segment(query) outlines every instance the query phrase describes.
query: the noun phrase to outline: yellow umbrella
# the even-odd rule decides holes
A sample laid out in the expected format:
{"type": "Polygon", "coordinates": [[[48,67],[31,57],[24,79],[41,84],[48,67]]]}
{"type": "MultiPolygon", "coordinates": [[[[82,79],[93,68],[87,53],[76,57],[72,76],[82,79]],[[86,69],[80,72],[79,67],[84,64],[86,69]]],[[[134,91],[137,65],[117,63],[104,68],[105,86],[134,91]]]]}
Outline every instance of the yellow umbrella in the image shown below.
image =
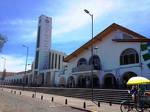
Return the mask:
{"type": "Polygon", "coordinates": [[[150,80],[144,77],[138,76],[136,77],[132,77],[128,80],[127,85],[135,85],[146,84],[150,84],[150,80]]]}

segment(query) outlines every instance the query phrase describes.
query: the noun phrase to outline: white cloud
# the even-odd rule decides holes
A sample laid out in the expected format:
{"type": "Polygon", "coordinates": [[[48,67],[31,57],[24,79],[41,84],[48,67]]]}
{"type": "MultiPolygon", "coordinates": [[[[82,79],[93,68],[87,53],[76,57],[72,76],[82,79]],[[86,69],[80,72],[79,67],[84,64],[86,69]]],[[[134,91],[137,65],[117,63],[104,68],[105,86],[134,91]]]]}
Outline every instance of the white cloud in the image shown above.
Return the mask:
{"type": "MultiPolygon", "coordinates": [[[[52,38],[54,37],[58,38],[62,37],[61,35],[72,31],[80,28],[89,23],[90,23],[90,18],[84,11],[84,9],[88,9],[94,16],[94,20],[95,19],[102,17],[103,15],[116,8],[118,3],[118,0],[115,1],[114,3],[114,0],[105,1],[107,0],[78,0],[76,1],[72,0],[65,3],[65,7],[61,10],[62,7],[55,7],[59,9],[49,9],[51,10],[60,10],[58,14],[58,11],[57,14],[53,15],[46,13],[49,15],[47,16],[52,16],[53,20],[53,27],[52,38]]],[[[18,39],[24,42],[35,42],[35,40],[37,36],[37,28],[38,18],[34,19],[27,19],[19,18],[21,19],[10,20],[1,22],[0,24],[1,26],[1,24],[10,26],[11,27],[7,27],[11,30],[13,29],[14,32],[18,33],[19,30],[19,35],[18,39]],[[21,31],[21,35],[20,33],[21,31]]],[[[47,11],[49,8],[49,6],[47,10],[47,8],[45,8],[45,12],[49,12],[47,11]]]]}
{"type": "Polygon", "coordinates": [[[95,19],[102,17],[102,16],[110,11],[114,10],[117,6],[119,2],[116,0],[115,2],[111,0],[108,1],[104,0],[95,0],[87,1],[83,0],[79,2],[72,2],[72,4],[68,4],[71,6],[67,8],[66,7],[66,12],[60,16],[54,17],[53,22],[54,23],[53,28],[53,35],[59,37],[61,36],[57,36],[63,34],[61,33],[66,33],[77,29],[81,27],[82,27],[90,22],[90,18],[84,11],[84,9],[88,9],[94,16],[94,20],[95,19]]]}
{"type": "MultiPolygon", "coordinates": [[[[7,20],[0,22],[0,26],[5,26],[4,29],[5,30],[13,32],[14,35],[15,33],[15,36],[16,40],[26,42],[30,42],[28,43],[33,42],[35,42],[36,37],[37,33],[37,22],[38,24],[37,20],[31,19],[15,19],[13,20],[7,20]]],[[[9,35],[9,37],[12,37],[12,35],[9,35]]]]}
{"type": "Polygon", "coordinates": [[[36,23],[36,20],[26,19],[12,19],[14,20],[9,20],[1,21],[0,25],[10,25],[17,26],[15,25],[20,26],[24,25],[22,26],[27,25],[31,25],[36,23]]]}
{"type": "MultiPolygon", "coordinates": [[[[1,57],[3,57],[7,58],[6,59],[6,63],[5,67],[7,72],[18,72],[26,70],[25,69],[25,61],[26,57],[22,56],[17,56],[5,55],[1,55],[1,57]]],[[[3,71],[4,67],[4,60],[1,58],[0,61],[0,71],[3,71]]],[[[33,59],[33,57],[29,57],[28,60],[28,64],[32,64],[31,63],[33,59]]],[[[27,70],[30,69],[30,66],[27,66],[27,70]]]]}

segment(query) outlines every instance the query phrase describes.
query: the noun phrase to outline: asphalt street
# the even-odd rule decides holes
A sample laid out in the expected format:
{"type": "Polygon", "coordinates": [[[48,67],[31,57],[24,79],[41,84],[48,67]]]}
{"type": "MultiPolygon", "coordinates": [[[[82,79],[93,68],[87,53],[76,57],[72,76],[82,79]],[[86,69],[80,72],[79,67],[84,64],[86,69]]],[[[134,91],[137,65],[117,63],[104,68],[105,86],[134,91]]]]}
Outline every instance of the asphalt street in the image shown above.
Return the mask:
{"type": "Polygon", "coordinates": [[[68,106],[62,105],[54,102],[44,101],[46,100],[35,99],[24,96],[22,96],[14,94],[0,90],[0,112],[84,112],[84,111],[72,108],[68,106]]]}

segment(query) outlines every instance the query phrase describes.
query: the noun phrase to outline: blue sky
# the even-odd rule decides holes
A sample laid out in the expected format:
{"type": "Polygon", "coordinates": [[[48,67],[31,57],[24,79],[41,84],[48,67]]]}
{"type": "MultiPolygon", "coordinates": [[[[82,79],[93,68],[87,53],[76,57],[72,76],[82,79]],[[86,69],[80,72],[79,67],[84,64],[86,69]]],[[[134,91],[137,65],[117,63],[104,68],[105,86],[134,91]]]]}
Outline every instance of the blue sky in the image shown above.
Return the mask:
{"type": "MultiPolygon", "coordinates": [[[[8,41],[5,45],[0,55],[7,59],[6,63],[6,67],[7,71],[11,71],[15,72],[24,70],[25,63],[26,49],[22,47],[22,44],[29,46],[29,58],[28,63],[30,63],[34,60],[36,39],[37,31],[37,25],[38,17],[42,14],[52,17],[53,21],[52,28],[53,26],[52,33],[52,49],[54,49],[65,52],[67,54],[69,54],[86,42],[91,38],[91,21],[90,16],[86,14],[83,10],[88,9],[94,16],[94,35],[95,35],[105,29],[106,27],[115,22],[141,34],[147,37],[150,37],[150,0],[91,0],[0,0],[0,32],[8,37],[8,41]]],[[[4,70],[3,69],[3,59],[0,59],[0,71],[4,70]]]]}

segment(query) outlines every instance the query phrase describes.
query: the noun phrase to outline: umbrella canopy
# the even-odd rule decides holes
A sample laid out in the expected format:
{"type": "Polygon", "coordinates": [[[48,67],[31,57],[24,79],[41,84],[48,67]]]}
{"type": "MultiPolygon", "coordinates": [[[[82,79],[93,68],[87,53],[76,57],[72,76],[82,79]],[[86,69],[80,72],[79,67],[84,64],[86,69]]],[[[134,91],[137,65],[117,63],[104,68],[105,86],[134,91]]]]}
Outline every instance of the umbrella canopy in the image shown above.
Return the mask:
{"type": "Polygon", "coordinates": [[[127,85],[135,85],[146,84],[150,84],[150,80],[144,77],[138,76],[136,77],[132,77],[128,80],[127,85]]]}

